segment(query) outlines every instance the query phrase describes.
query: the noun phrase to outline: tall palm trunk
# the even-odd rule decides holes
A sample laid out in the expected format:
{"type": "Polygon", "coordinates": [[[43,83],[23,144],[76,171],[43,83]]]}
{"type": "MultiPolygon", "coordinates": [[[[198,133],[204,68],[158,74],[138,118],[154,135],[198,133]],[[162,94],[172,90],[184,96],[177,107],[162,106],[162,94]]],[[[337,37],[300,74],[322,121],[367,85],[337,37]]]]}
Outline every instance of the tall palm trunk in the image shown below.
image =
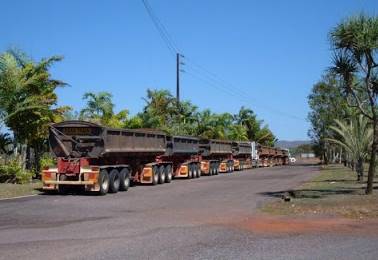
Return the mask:
{"type": "Polygon", "coordinates": [[[363,170],[364,172],[363,165],[363,158],[361,157],[359,157],[356,165],[357,179],[358,182],[363,182],[363,170]]]}
{"type": "Polygon", "coordinates": [[[374,122],[373,129],[373,142],[372,146],[370,159],[368,173],[368,178],[366,190],[366,194],[372,194],[373,190],[373,182],[375,173],[376,163],[376,154],[378,151],[378,128],[377,119],[378,119],[376,115],[374,115],[373,122],[374,122]]]}

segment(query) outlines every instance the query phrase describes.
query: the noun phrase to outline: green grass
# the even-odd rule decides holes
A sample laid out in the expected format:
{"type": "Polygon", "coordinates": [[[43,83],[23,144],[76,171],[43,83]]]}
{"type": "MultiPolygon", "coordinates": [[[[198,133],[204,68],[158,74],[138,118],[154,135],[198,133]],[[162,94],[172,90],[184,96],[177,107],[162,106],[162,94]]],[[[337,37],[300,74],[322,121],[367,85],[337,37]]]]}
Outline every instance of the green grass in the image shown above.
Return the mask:
{"type": "Polygon", "coordinates": [[[41,193],[40,190],[42,188],[42,184],[40,181],[36,182],[35,182],[27,184],[12,184],[0,183],[0,199],[22,196],[37,194],[41,193]]]}
{"type": "MultiPolygon", "coordinates": [[[[376,186],[373,195],[365,195],[364,190],[366,183],[357,183],[355,173],[349,169],[339,165],[332,165],[324,167],[319,175],[295,190],[285,192],[271,195],[278,197],[283,195],[287,195],[291,197],[291,201],[287,202],[280,200],[269,203],[262,208],[263,212],[276,215],[324,215],[341,216],[351,218],[378,218],[378,191],[376,186]]],[[[376,175],[376,181],[378,178],[376,175]]]]}

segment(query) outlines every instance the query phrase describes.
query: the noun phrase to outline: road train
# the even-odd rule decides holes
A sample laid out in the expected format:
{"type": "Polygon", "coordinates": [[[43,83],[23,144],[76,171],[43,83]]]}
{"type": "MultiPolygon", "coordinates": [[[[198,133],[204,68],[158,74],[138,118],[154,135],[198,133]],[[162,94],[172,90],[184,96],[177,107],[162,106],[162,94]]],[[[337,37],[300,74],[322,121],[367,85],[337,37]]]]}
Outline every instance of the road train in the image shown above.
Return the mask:
{"type": "Polygon", "coordinates": [[[138,183],[155,185],[171,182],[173,178],[198,178],[205,175],[216,175],[220,173],[229,173],[255,167],[265,167],[279,165],[285,165],[289,163],[288,150],[264,146],[251,142],[208,139],[189,136],[170,136],[160,130],[142,129],[117,129],[105,127],[90,122],[76,121],[66,121],[51,125],[49,129],[49,141],[51,150],[57,158],[57,166],[44,168],[41,174],[44,191],[57,191],[64,193],[75,187],[81,187],[88,191],[92,191],[102,195],[128,190],[131,185],[138,183]]]}

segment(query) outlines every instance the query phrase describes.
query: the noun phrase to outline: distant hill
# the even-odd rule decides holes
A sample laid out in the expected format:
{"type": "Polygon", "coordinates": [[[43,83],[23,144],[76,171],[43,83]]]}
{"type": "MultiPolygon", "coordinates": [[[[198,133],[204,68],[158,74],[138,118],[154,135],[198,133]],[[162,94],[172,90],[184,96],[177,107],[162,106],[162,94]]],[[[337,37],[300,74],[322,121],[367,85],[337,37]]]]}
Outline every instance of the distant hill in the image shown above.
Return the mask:
{"type": "Polygon", "coordinates": [[[309,144],[312,142],[309,140],[298,140],[290,141],[284,140],[280,140],[275,143],[276,148],[277,147],[286,148],[291,149],[289,148],[294,148],[300,145],[305,144],[309,144]]]}

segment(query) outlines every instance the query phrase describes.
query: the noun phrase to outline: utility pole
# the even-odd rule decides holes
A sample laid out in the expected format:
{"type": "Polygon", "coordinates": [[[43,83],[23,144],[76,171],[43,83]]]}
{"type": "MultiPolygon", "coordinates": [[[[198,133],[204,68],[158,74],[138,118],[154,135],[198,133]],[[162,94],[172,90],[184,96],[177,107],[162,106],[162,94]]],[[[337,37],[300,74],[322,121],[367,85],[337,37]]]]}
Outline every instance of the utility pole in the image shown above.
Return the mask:
{"type": "Polygon", "coordinates": [[[179,108],[180,100],[180,55],[178,52],[176,55],[176,97],[177,105],[179,108]]]}

